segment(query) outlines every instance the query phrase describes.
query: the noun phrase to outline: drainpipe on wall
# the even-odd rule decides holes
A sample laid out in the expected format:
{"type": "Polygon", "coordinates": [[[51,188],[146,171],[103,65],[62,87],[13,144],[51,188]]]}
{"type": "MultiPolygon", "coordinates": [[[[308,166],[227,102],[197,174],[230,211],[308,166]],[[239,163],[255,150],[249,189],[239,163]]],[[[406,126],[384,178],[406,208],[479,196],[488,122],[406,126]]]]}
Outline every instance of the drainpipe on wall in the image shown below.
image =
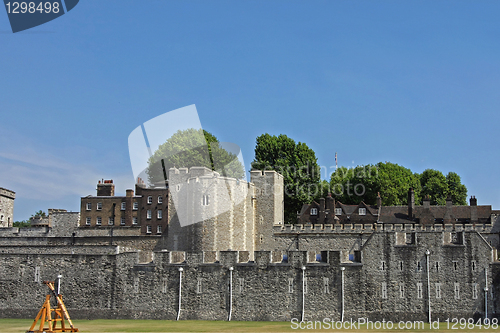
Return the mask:
{"type": "Polygon", "coordinates": [[[345,321],[344,320],[344,275],[345,267],[341,267],[341,276],[342,274],[341,283],[341,291],[342,295],[341,304],[341,322],[345,321]]]}
{"type": "Polygon", "coordinates": [[[430,277],[429,266],[430,268],[429,261],[430,251],[428,250],[427,249],[425,253],[426,255],[427,273],[427,281],[428,299],[428,322],[431,323],[431,306],[430,287],[430,277]]]}
{"type": "Polygon", "coordinates": [[[180,316],[181,308],[181,304],[182,286],[182,275],[183,269],[182,267],[178,267],[180,268],[178,269],[180,274],[179,281],[179,298],[178,302],[179,306],[178,307],[178,311],[176,320],[178,321],[180,316]]]}
{"type": "Polygon", "coordinates": [[[487,297],[488,291],[488,283],[487,272],[487,268],[485,268],[485,286],[484,290],[485,294],[485,319],[488,318],[488,299],[487,301],[488,295],[487,297]]]}
{"type": "Polygon", "coordinates": [[[233,267],[229,267],[230,277],[229,292],[230,290],[229,307],[229,312],[228,321],[231,321],[232,311],[232,279],[233,267]]]}
{"type": "Polygon", "coordinates": [[[301,320],[302,322],[304,321],[305,313],[305,273],[306,267],[304,266],[302,266],[302,303],[302,316],[301,320]]]}

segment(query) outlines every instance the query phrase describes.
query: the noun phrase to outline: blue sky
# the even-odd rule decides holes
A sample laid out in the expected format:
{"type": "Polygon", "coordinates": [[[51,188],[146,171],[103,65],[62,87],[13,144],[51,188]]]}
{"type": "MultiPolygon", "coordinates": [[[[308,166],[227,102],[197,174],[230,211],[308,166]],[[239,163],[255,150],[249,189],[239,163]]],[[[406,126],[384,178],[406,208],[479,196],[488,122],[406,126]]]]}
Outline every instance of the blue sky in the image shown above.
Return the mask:
{"type": "Polygon", "coordinates": [[[59,208],[78,211],[81,196],[95,193],[95,185],[100,178],[114,179],[119,194],[133,187],[134,181],[128,153],[127,139],[132,130],[149,119],[178,108],[195,104],[203,127],[223,141],[234,142],[241,147],[247,170],[252,160],[256,137],[264,133],[283,134],[305,143],[315,151],[320,164],[329,168],[335,164],[334,155],[338,152],[339,165],[349,166],[389,161],[420,172],[428,168],[457,172],[479,204],[489,204],[500,210],[498,136],[500,97],[500,1],[254,1],[84,0],[66,15],[33,29],[12,34],[5,10],[0,12],[0,186],[17,191],[14,220],[26,219],[38,209],[59,208]]]}

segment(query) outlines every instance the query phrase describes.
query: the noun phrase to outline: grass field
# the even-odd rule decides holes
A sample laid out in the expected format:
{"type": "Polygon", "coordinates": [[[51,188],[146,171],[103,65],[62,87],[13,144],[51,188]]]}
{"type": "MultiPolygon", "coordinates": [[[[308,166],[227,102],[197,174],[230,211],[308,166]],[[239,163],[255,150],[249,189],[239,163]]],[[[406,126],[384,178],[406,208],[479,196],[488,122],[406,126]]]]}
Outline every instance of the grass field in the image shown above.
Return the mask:
{"type": "MultiPolygon", "coordinates": [[[[354,332],[358,333],[377,332],[488,332],[500,332],[500,328],[486,330],[482,328],[467,329],[463,330],[459,329],[447,329],[446,323],[441,323],[439,329],[430,329],[426,324],[425,329],[417,330],[413,329],[409,330],[387,329],[371,329],[367,330],[366,327],[348,330],[326,329],[292,329],[290,322],[245,322],[233,321],[229,322],[225,321],[184,321],[148,320],[74,320],[74,324],[82,333],[102,333],[109,332],[116,333],[133,332],[137,333],[148,332],[259,332],[271,332],[275,333],[284,332],[354,332]]],[[[24,319],[0,319],[0,333],[22,333],[27,331],[32,324],[32,320],[24,319]]]]}

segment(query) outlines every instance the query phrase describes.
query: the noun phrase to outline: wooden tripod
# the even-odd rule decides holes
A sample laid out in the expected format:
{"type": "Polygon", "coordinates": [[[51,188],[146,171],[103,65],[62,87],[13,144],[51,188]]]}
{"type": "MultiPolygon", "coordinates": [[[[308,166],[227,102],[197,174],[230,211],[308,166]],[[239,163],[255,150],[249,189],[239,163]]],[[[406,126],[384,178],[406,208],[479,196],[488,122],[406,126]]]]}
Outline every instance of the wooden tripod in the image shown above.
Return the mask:
{"type": "Polygon", "coordinates": [[[27,333],[47,333],[70,332],[78,332],[79,330],[75,328],[72,322],[62,299],[62,295],[55,294],[54,281],[44,281],[51,291],[51,294],[46,295],[45,301],[37,315],[33,323],[27,333]],[[50,301],[52,294],[57,299],[57,308],[51,308],[50,301]],[[34,330],[39,320],[40,320],[39,330],[34,330]],[[66,327],[65,318],[70,326],[66,327]],[[47,322],[48,324],[48,328],[44,327],[47,322]],[[52,312],[54,312],[54,318],[52,318],[52,312]],[[60,323],[60,327],[57,327],[57,323],[60,323]]]}

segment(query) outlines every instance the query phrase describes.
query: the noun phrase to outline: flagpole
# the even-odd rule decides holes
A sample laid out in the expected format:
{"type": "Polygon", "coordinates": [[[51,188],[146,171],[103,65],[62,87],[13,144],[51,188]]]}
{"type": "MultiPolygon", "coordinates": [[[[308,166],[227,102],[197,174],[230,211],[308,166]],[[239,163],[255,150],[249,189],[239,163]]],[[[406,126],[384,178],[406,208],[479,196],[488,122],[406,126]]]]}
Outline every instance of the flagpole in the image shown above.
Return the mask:
{"type": "Polygon", "coordinates": [[[338,169],[337,158],[337,153],[336,151],[335,156],[336,170],[338,169]]]}

